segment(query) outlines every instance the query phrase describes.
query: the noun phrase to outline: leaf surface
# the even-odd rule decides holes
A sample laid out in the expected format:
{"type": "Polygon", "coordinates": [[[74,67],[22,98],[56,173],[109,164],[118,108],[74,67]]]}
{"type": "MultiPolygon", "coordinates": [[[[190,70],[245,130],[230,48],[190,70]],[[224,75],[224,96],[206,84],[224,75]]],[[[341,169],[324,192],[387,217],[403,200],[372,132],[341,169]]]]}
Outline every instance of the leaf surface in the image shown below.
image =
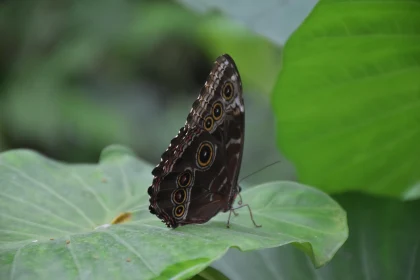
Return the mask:
{"type": "Polygon", "coordinates": [[[348,193],[332,196],[347,210],[350,233],[348,240],[339,250],[331,262],[319,269],[315,269],[310,262],[309,258],[302,254],[292,246],[241,253],[235,250],[231,250],[220,260],[212,265],[231,279],[301,279],[314,280],[323,279],[327,280],[381,279],[385,280],[402,279],[420,279],[420,225],[418,221],[418,214],[420,210],[420,200],[404,202],[394,198],[386,198],[356,193],[348,193]]]}
{"type": "Polygon", "coordinates": [[[243,192],[244,202],[251,204],[255,220],[264,227],[255,229],[245,208],[238,210],[239,216],[232,218],[231,229],[226,228],[227,213],[219,215],[207,224],[186,226],[175,229],[168,229],[153,215],[149,214],[147,188],[152,180],[150,165],[136,158],[130,150],[120,146],[111,146],[103,151],[99,165],[79,164],[65,164],[54,161],[28,150],[16,150],[0,154],[0,279],[19,279],[33,277],[40,279],[71,279],[75,278],[122,279],[150,279],[158,277],[186,279],[201,271],[215,260],[223,256],[228,248],[236,247],[242,250],[252,250],[279,246],[291,243],[301,244],[302,248],[310,257],[317,267],[327,263],[347,238],[346,214],[338,204],[327,195],[316,189],[292,182],[274,182],[250,188],[243,192]],[[132,219],[124,224],[108,225],[117,214],[127,211],[132,212],[132,219]]]}
{"type": "Polygon", "coordinates": [[[277,120],[277,143],[286,157],[295,164],[299,179],[303,183],[318,187],[330,193],[352,190],[358,190],[376,194],[413,199],[420,197],[420,10],[419,1],[321,1],[306,20],[287,42],[284,49],[283,67],[273,93],[272,102],[277,120]]]}

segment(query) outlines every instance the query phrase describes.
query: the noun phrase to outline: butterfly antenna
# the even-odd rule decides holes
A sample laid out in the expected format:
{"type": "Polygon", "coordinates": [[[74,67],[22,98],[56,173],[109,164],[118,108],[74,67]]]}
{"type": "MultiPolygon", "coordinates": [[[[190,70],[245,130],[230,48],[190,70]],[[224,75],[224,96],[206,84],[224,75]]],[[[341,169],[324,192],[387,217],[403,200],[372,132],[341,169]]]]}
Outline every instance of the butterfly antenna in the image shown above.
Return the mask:
{"type": "Polygon", "coordinates": [[[268,165],[267,165],[256,171],[255,171],[239,180],[239,182],[237,183],[239,183],[249,177],[263,170],[276,164],[280,162],[280,160],[279,160],[277,161],[276,161],[268,165]]]}

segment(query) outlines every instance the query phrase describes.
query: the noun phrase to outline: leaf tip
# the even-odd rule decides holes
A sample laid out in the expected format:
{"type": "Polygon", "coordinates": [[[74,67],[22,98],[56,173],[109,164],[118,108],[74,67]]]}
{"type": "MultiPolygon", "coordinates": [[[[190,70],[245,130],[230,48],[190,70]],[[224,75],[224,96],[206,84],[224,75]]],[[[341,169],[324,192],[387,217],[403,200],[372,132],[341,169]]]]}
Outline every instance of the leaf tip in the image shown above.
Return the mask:
{"type": "Polygon", "coordinates": [[[114,157],[117,156],[131,155],[131,156],[135,155],[133,151],[129,148],[121,145],[115,144],[114,144],[105,148],[101,153],[100,158],[100,162],[102,162],[114,157]]]}

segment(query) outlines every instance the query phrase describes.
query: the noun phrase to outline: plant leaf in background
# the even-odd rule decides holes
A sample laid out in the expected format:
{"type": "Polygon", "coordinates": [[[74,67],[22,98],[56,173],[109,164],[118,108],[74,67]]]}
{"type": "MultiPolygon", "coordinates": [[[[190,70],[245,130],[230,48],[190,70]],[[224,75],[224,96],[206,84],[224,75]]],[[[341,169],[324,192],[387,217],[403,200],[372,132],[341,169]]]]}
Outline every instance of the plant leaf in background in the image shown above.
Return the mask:
{"type": "Polygon", "coordinates": [[[268,0],[256,2],[251,0],[244,1],[244,0],[229,1],[219,0],[210,1],[200,0],[179,0],[177,1],[196,11],[203,13],[215,10],[219,10],[226,15],[240,22],[245,23],[247,27],[269,39],[279,45],[283,45],[290,35],[302,22],[316,4],[318,0],[300,0],[288,1],[268,0]]]}
{"type": "MultiPolygon", "coordinates": [[[[70,0],[62,0],[67,4],[55,5],[55,0],[45,0],[31,3],[9,2],[2,4],[0,21],[5,23],[0,28],[4,40],[0,44],[0,68],[4,57],[11,57],[10,68],[6,65],[5,80],[0,89],[0,127],[13,146],[34,148],[52,156],[74,162],[95,161],[102,148],[114,142],[129,145],[147,157],[152,158],[150,146],[157,142],[167,145],[167,139],[138,135],[137,131],[143,131],[151,126],[160,127],[163,122],[157,116],[162,107],[158,100],[163,90],[148,82],[139,70],[144,71],[148,64],[143,62],[153,49],[168,37],[181,37],[186,45],[194,35],[196,16],[179,4],[170,2],[158,3],[148,1],[124,2],[117,3],[111,0],[90,0],[88,4],[70,0]],[[148,122],[138,121],[147,114],[148,122]]],[[[184,70],[182,74],[189,83],[193,78],[184,70]]],[[[182,55],[175,50],[175,59],[182,55]]],[[[178,124],[170,136],[179,129],[178,124]]],[[[178,80],[172,70],[171,75],[178,80]]],[[[3,74],[0,70],[0,80],[3,74]]]]}
{"type": "Polygon", "coordinates": [[[255,229],[245,208],[232,221],[231,229],[226,229],[227,213],[221,214],[205,225],[192,225],[169,230],[153,215],[149,214],[147,188],[153,179],[150,173],[152,167],[135,158],[132,152],[121,146],[111,146],[102,152],[100,165],[77,164],[73,165],[59,163],[27,150],[13,150],[0,154],[0,216],[1,220],[0,239],[0,279],[28,278],[47,279],[94,278],[99,279],[150,279],[156,277],[184,279],[195,275],[224,254],[229,247],[236,247],[242,250],[252,250],[279,246],[294,243],[309,255],[317,267],[328,262],[346,239],[348,234],[346,214],[337,203],[321,191],[292,182],[274,182],[250,188],[243,192],[243,200],[252,206],[254,217],[263,227],[255,229]],[[120,213],[126,211],[133,212],[133,220],[123,224],[104,226],[120,213]]]}
{"type": "Polygon", "coordinates": [[[234,59],[240,70],[241,77],[244,87],[248,93],[252,94],[254,89],[254,94],[261,98],[265,98],[265,95],[270,94],[277,79],[281,63],[281,51],[280,47],[273,44],[269,41],[255,34],[242,25],[236,24],[227,18],[220,16],[213,16],[203,20],[197,32],[197,38],[200,44],[209,54],[209,59],[213,59],[224,53],[230,54],[234,59]]]}
{"type": "MultiPolygon", "coordinates": [[[[173,135],[177,133],[198,93],[216,57],[226,52],[234,57],[243,78],[247,111],[247,131],[258,129],[259,134],[246,133],[243,169],[243,174],[247,175],[262,167],[279,159],[273,128],[274,118],[270,108],[268,95],[275,83],[280,65],[280,48],[243,27],[218,17],[198,15],[178,3],[167,1],[133,1],[116,3],[110,0],[93,0],[85,4],[72,0],[63,0],[68,4],[56,5],[54,0],[43,0],[26,5],[20,1],[9,1],[2,6],[4,25],[0,25],[0,31],[4,30],[0,47],[1,53],[11,61],[5,76],[4,86],[0,88],[0,125],[5,137],[3,147],[28,147],[40,151],[48,156],[69,162],[94,162],[103,148],[112,143],[128,145],[144,158],[152,162],[159,159],[173,135]]],[[[254,182],[260,177],[264,177],[263,181],[295,178],[291,165],[281,158],[281,172],[289,174],[281,178],[277,172],[268,169],[249,179],[254,182]]]]}
{"type": "Polygon", "coordinates": [[[291,246],[241,253],[231,249],[220,261],[217,261],[212,265],[231,279],[303,279],[312,280],[323,279],[328,280],[379,279],[383,280],[406,279],[420,279],[420,225],[418,221],[418,214],[420,210],[420,200],[408,202],[401,202],[396,199],[380,198],[361,194],[348,193],[334,196],[347,212],[350,231],[349,238],[330,263],[319,269],[314,269],[307,257],[291,246]]]}
{"type": "Polygon", "coordinates": [[[420,46],[420,7],[417,1],[321,1],[307,19],[288,41],[284,48],[283,67],[273,94],[272,102],[277,119],[277,143],[287,158],[295,164],[301,182],[316,186],[328,192],[339,192],[347,190],[361,190],[371,193],[412,199],[420,197],[420,46]]]}

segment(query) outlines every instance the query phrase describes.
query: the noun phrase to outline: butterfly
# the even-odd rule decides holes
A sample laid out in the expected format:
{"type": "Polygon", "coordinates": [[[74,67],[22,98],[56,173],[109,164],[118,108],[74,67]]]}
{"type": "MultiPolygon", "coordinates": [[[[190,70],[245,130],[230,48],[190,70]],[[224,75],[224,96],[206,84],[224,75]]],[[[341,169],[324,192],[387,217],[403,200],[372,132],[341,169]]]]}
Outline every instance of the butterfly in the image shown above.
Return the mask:
{"type": "Polygon", "coordinates": [[[220,212],[230,211],[227,226],[229,227],[231,213],[237,214],[234,210],[243,207],[248,207],[251,218],[255,226],[259,227],[254,220],[249,205],[243,204],[241,197],[238,203],[240,206],[234,208],[233,204],[241,189],[238,183],[244,144],[244,117],[245,109],[242,94],[242,85],[240,75],[233,59],[225,53],[217,59],[197,99],[193,104],[185,124],[171,141],[166,151],[162,154],[160,163],[153,169],[152,174],[154,176],[152,184],[148,189],[150,206],[149,210],[165,223],[169,227],[175,228],[183,225],[205,223],[220,212]]]}

